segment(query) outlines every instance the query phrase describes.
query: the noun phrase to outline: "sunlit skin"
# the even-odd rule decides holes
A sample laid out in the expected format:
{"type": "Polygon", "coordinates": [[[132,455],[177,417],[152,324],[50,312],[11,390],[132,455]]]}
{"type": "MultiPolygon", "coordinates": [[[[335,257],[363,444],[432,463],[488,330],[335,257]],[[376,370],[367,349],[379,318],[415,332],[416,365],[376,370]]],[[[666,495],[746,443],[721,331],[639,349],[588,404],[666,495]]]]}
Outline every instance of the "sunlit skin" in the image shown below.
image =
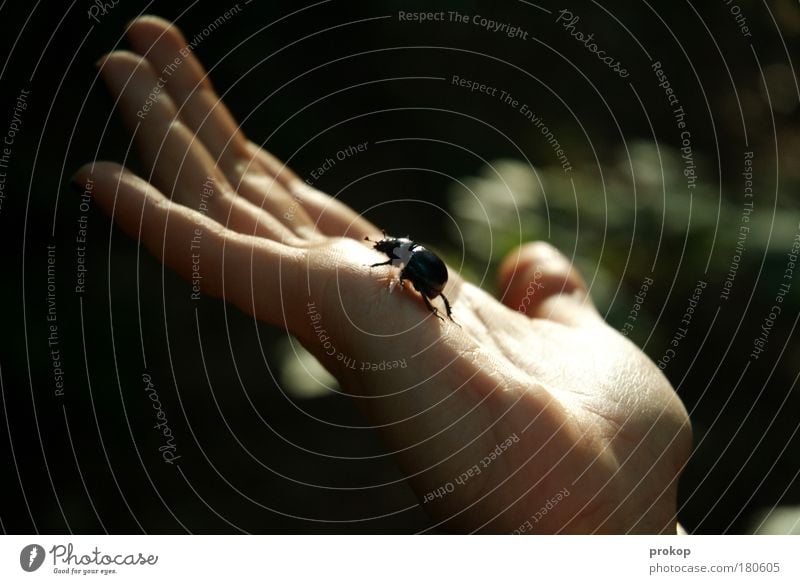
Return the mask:
{"type": "MultiPolygon", "coordinates": [[[[593,307],[584,283],[565,257],[545,243],[527,243],[509,254],[499,270],[497,297],[463,280],[451,267],[445,292],[452,305],[454,322],[437,320],[411,285],[390,294],[388,286],[399,270],[394,266],[368,267],[387,259],[363,239],[380,239],[381,230],[338,201],[308,186],[273,156],[247,139],[215,92],[197,59],[179,55],[186,42],[179,30],[159,18],[145,17],[132,22],[127,35],[134,52],[115,51],[100,61],[102,75],[128,128],[133,131],[146,178],[139,177],[114,162],[93,162],[79,169],[75,181],[93,180],[94,199],[121,228],[189,281],[194,265],[190,241],[200,232],[199,265],[203,293],[224,299],[254,317],[288,330],[335,375],[382,437],[438,531],[511,532],[528,523],[534,533],[676,533],[676,483],[691,451],[691,430],[686,410],[659,369],[636,347],[607,325],[593,307]],[[353,370],[325,349],[315,333],[307,310],[312,301],[339,353],[360,362],[407,359],[408,368],[374,372],[353,370]],[[442,498],[422,503],[428,495],[478,464],[501,443],[515,434],[518,440],[477,474],[442,498]],[[177,58],[181,59],[145,115],[139,115],[163,70],[177,58]],[[563,488],[571,493],[534,522],[531,518],[563,488]],[[202,188],[212,178],[213,193],[200,213],[202,188]]],[[[392,226],[406,233],[411,226],[392,226]]]]}

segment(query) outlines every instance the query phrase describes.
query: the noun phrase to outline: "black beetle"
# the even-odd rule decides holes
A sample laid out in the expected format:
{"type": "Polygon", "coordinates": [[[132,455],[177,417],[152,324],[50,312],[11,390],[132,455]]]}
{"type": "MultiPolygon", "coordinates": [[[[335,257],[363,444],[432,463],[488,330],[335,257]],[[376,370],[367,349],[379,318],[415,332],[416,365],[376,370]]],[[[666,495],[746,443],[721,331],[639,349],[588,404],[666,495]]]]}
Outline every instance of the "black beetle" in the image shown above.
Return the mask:
{"type": "Polygon", "coordinates": [[[401,268],[399,276],[399,283],[402,288],[406,279],[411,281],[415,289],[421,294],[427,308],[437,317],[444,320],[437,309],[430,303],[430,299],[440,296],[445,304],[447,316],[454,324],[450,303],[443,293],[444,287],[448,279],[448,274],[446,265],[436,254],[408,238],[397,238],[389,236],[384,232],[382,240],[374,241],[366,237],[364,239],[374,244],[374,248],[388,256],[390,260],[370,265],[370,267],[386,265],[391,265],[401,268]]]}

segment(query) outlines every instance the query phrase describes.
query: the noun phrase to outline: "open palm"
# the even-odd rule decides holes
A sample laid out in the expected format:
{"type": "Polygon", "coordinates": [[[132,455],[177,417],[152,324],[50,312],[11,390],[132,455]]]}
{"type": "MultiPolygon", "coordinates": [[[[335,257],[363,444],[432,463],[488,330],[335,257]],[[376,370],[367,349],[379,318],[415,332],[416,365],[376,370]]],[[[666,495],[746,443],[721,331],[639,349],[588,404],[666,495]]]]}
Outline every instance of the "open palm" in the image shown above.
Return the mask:
{"type": "Polygon", "coordinates": [[[222,297],[261,320],[286,328],[335,375],[386,441],[422,502],[440,529],[458,531],[601,533],[652,532],[675,533],[676,482],[691,450],[691,432],[686,412],[667,380],[640,350],[606,325],[591,304],[582,281],[563,256],[545,243],[527,244],[509,255],[500,271],[501,301],[451,273],[445,293],[453,305],[454,322],[437,320],[410,286],[388,292],[398,268],[368,266],[388,259],[362,240],[379,237],[382,231],[339,202],[305,184],[280,162],[246,139],[214,91],[200,63],[185,51],[186,41],[173,25],[155,17],[144,17],[132,23],[127,35],[136,52],[115,52],[102,59],[102,73],[134,135],[149,176],[146,181],[114,163],[98,162],[84,165],[74,180],[93,181],[96,200],[126,232],[142,241],[157,256],[207,294],[222,297]]]}

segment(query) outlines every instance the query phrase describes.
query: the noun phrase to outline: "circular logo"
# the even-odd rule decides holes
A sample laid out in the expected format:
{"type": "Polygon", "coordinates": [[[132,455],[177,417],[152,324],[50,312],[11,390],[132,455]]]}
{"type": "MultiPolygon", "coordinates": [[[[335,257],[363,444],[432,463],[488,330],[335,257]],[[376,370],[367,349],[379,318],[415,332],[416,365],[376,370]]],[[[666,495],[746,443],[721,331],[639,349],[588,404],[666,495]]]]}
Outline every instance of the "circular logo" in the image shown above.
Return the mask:
{"type": "Polygon", "coordinates": [[[23,570],[27,572],[32,572],[41,567],[45,559],[45,551],[43,547],[37,544],[29,544],[23,548],[20,554],[20,564],[23,570]]]}

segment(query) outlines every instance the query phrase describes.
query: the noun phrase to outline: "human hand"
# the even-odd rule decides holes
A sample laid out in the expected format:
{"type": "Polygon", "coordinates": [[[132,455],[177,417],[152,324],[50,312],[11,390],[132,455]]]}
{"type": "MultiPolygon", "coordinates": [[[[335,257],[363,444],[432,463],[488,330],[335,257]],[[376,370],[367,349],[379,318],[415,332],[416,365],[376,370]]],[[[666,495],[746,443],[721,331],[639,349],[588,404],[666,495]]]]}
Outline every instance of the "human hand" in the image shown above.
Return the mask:
{"type": "Polygon", "coordinates": [[[132,23],[127,35],[136,53],[114,52],[102,59],[102,73],[135,140],[149,177],[146,181],[113,162],[94,162],[79,169],[75,181],[92,180],[95,200],[127,232],[204,293],[223,298],[256,318],[285,328],[322,362],[360,406],[395,456],[427,511],[441,528],[454,531],[597,533],[658,532],[675,533],[676,482],[691,450],[691,430],[685,409],[660,370],[636,347],[605,324],[592,305],[582,280],[562,255],[545,243],[527,244],[510,254],[500,269],[500,301],[451,272],[446,290],[458,325],[435,318],[409,286],[390,295],[387,287],[397,268],[367,266],[387,260],[362,239],[380,236],[380,230],[348,207],[309,186],[268,153],[246,139],[210,85],[206,73],[194,56],[180,54],[187,43],[171,23],[147,16],[132,23]],[[362,363],[403,362],[407,365],[387,371],[362,370],[362,363]],[[155,93],[160,75],[167,83],[155,93]]]}

